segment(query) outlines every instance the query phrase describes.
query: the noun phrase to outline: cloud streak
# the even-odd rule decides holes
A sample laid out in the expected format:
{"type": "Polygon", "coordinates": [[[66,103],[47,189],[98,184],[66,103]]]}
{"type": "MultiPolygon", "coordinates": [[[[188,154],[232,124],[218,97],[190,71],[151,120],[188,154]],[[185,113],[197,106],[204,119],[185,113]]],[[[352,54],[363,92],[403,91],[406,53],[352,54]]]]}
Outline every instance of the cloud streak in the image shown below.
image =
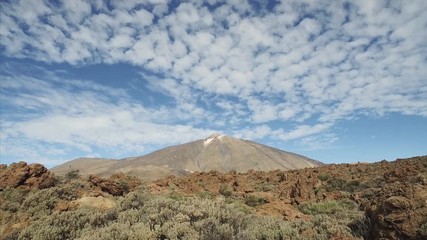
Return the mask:
{"type": "Polygon", "coordinates": [[[1,130],[2,156],[28,158],[32,161],[52,159],[62,160],[70,152],[77,151],[82,155],[97,155],[100,148],[109,156],[119,156],[123,157],[130,153],[145,154],[145,148],[170,145],[205,137],[213,131],[209,129],[194,127],[189,124],[176,123],[195,109],[170,109],[162,107],[147,107],[130,98],[129,89],[120,89],[103,86],[92,82],[66,78],[66,76],[43,69],[30,69],[32,77],[26,72],[17,74],[16,66],[8,66],[1,69],[2,81],[0,90],[2,106],[1,130]],[[11,71],[14,76],[6,77],[11,71]]]}
{"type": "MultiPolygon", "coordinates": [[[[17,58],[28,58],[53,64],[64,63],[79,66],[100,63],[104,64],[127,63],[139,68],[144,79],[152,90],[174,99],[174,107],[160,105],[156,110],[125,98],[127,93],[104,88],[100,85],[82,86],[85,81],[66,82],[64,91],[57,92],[53,83],[21,76],[2,81],[2,94],[6,96],[9,91],[27,89],[31,94],[21,94],[19,99],[13,99],[8,104],[46,112],[29,122],[17,122],[12,129],[5,128],[7,135],[24,134],[28,138],[58,143],[106,146],[127,146],[136,149],[146,136],[144,132],[131,130],[122,142],[114,141],[114,136],[93,137],[75,136],[77,132],[85,132],[92,136],[99,136],[110,128],[115,135],[126,131],[126,126],[142,126],[146,129],[162,129],[166,132],[177,131],[177,135],[194,131],[200,136],[210,129],[223,128],[227,133],[254,139],[269,138],[286,141],[308,137],[305,142],[321,139],[312,135],[327,134],[330,143],[338,139],[328,133],[337,122],[363,115],[381,116],[390,113],[399,113],[407,115],[427,116],[427,45],[425,41],[427,37],[427,2],[422,0],[406,1],[287,1],[264,5],[262,1],[256,6],[247,1],[194,1],[178,4],[167,1],[108,2],[102,1],[76,1],[57,3],[38,1],[13,1],[2,4],[0,42],[2,55],[17,58]],[[67,130],[55,135],[56,129],[52,129],[52,135],[36,132],[44,125],[51,126],[55,121],[63,124],[55,126],[67,130]],[[76,88],[80,103],[75,105],[68,97],[66,88],[76,88]],[[176,117],[161,123],[145,116],[171,115],[171,110],[176,117]],[[110,99],[126,99],[112,105],[110,99]],[[76,117],[80,112],[92,114],[76,117]],[[96,109],[110,109],[107,113],[96,109]],[[181,120],[189,123],[179,125],[181,120]]],[[[159,139],[152,139],[150,143],[157,144],[171,138],[158,133],[159,139]]],[[[180,142],[183,138],[171,137],[180,142]]]]}

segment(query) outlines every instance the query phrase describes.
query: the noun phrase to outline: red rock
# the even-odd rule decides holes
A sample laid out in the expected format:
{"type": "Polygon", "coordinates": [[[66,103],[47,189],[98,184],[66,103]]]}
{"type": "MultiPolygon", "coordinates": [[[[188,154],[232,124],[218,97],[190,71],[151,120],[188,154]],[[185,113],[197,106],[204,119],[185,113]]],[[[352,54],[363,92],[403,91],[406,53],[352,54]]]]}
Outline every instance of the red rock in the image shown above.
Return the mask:
{"type": "Polygon", "coordinates": [[[90,175],[88,179],[88,181],[94,185],[95,186],[101,188],[101,190],[110,194],[114,196],[122,196],[124,192],[123,190],[115,181],[98,177],[99,176],[90,175]]]}
{"type": "Polygon", "coordinates": [[[3,189],[7,187],[22,188],[36,188],[41,189],[49,187],[54,186],[55,182],[54,175],[46,169],[43,165],[39,164],[32,164],[28,165],[24,162],[20,162],[18,163],[14,163],[5,168],[2,167],[3,171],[0,171],[0,189],[3,189]]]}
{"type": "Polygon", "coordinates": [[[426,236],[420,236],[419,227],[427,220],[427,205],[424,203],[427,195],[427,189],[407,183],[401,183],[399,178],[395,182],[384,186],[382,188],[371,201],[366,208],[366,216],[370,219],[371,225],[370,239],[378,239],[382,238],[387,239],[425,239],[426,236]]]}

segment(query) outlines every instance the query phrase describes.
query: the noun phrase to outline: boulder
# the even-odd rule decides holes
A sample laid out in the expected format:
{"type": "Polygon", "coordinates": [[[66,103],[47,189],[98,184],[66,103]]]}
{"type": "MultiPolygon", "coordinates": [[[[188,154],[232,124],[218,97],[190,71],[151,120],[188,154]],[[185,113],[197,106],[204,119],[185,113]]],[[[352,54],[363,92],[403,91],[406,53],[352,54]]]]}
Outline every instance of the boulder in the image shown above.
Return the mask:
{"type": "Polygon", "coordinates": [[[54,186],[55,182],[54,175],[46,169],[43,165],[35,163],[36,164],[28,164],[22,161],[20,162],[11,164],[7,167],[2,166],[0,173],[0,189],[5,189],[3,188],[9,187],[25,189],[29,189],[34,188],[41,189],[50,187],[54,186]]]}
{"type": "Polygon", "coordinates": [[[419,231],[421,226],[427,222],[427,201],[426,203],[427,190],[424,186],[396,181],[395,182],[384,186],[368,204],[365,208],[367,217],[370,221],[371,225],[370,239],[427,239],[427,235],[419,231]]]}
{"type": "Polygon", "coordinates": [[[318,180],[314,181],[312,179],[308,180],[302,180],[302,178],[298,178],[294,186],[292,186],[290,193],[290,197],[292,204],[297,205],[298,205],[304,202],[310,201],[317,198],[314,190],[315,189],[315,185],[317,185],[318,180]]]}
{"type": "Polygon", "coordinates": [[[107,179],[92,175],[91,174],[87,180],[95,186],[98,187],[104,192],[106,192],[114,196],[122,196],[124,193],[124,191],[115,181],[107,179]]]}

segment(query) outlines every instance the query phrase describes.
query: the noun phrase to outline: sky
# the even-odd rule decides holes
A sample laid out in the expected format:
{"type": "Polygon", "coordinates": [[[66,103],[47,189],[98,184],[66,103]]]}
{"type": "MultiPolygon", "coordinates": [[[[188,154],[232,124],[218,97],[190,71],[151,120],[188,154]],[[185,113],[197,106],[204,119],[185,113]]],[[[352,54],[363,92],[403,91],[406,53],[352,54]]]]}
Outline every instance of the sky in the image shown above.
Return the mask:
{"type": "Polygon", "coordinates": [[[0,162],[8,164],[19,161],[38,162],[51,167],[79,157],[123,158],[143,155],[168,146],[206,138],[214,132],[250,140],[300,154],[327,163],[370,162],[423,155],[427,154],[427,0],[334,1],[294,0],[285,1],[221,0],[195,1],[155,0],[133,1],[74,0],[66,1],[19,0],[0,2],[0,162]]]}

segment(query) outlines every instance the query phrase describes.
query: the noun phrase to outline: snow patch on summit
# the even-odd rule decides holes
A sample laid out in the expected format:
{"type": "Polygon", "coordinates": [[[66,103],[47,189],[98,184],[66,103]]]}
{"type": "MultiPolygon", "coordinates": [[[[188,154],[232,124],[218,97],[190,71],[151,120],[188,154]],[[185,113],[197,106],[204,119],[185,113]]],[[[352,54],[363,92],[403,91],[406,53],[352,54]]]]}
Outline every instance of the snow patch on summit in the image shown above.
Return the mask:
{"type": "Polygon", "coordinates": [[[204,146],[210,145],[209,144],[213,139],[214,138],[209,138],[204,141],[204,146]]]}
{"type": "Polygon", "coordinates": [[[204,145],[205,147],[209,145],[213,140],[218,139],[220,140],[221,139],[225,136],[223,135],[218,134],[214,134],[208,137],[208,138],[204,140],[204,145]]]}

